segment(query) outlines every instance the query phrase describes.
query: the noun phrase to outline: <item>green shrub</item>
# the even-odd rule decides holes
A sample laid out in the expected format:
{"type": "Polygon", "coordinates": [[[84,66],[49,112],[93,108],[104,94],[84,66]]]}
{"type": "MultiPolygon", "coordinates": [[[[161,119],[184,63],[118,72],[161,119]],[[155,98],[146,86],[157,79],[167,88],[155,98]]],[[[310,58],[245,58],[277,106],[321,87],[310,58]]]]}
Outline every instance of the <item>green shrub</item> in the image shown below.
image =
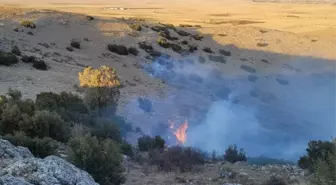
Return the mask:
{"type": "Polygon", "coordinates": [[[37,111],[34,116],[33,116],[31,125],[26,125],[27,130],[27,134],[31,137],[38,137],[40,138],[49,137],[58,141],[65,142],[69,139],[70,135],[70,124],[64,121],[57,113],[44,110],[45,111],[37,111]]]}
{"type": "Polygon", "coordinates": [[[148,151],[152,149],[163,149],[165,145],[165,142],[163,138],[159,136],[155,136],[155,138],[153,138],[149,136],[143,136],[138,139],[138,147],[140,151],[148,151]]]}
{"type": "Polygon", "coordinates": [[[3,134],[11,134],[15,132],[16,131],[18,131],[23,120],[24,114],[23,115],[20,109],[16,104],[8,102],[1,106],[0,125],[0,132],[3,134]]]}
{"type": "Polygon", "coordinates": [[[83,137],[78,137],[71,139],[69,143],[70,149],[70,157],[73,163],[78,167],[86,171],[91,174],[95,181],[102,185],[117,185],[121,184],[125,182],[125,178],[122,173],[123,173],[122,162],[122,158],[118,144],[110,140],[99,141],[96,137],[85,136],[83,137]]]}
{"type": "Polygon", "coordinates": [[[170,44],[168,43],[166,39],[162,38],[159,38],[157,41],[157,42],[161,47],[165,48],[169,48],[170,44]]]}
{"type": "Polygon", "coordinates": [[[36,28],[36,26],[34,22],[30,20],[22,20],[20,23],[20,25],[28,28],[33,28],[31,29],[36,28]]]}
{"type": "Polygon", "coordinates": [[[336,182],[336,150],[332,151],[334,152],[330,152],[326,154],[326,157],[323,157],[316,160],[313,165],[314,175],[314,179],[313,177],[312,183],[316,185],[334,185],[336,182]]]}
{"type": "Polygon", "coordinates": [[[87,104],[91,111],[96,112],[100,115],[108,114],[110,116],[116,115],[115,114],[120,93],[119,88],[115,87],[114,88],[102,87],[98,87],[96,88],[90,88],[86,89],[84,96],[84,100],[86,104],[87,104]]]}
{"type": "Polygon", "coordinates": [[[51,92],[44,92],[37,94],[35,103],[36,107],[36,109],[41,110],[47,110],[53,112],[53,111],[58,113],[65,121],[69,121],[78,122],[82,120],[83,119],[83,115],[88,114],[88,110],[85,105],[82,99],[78,96],[71,93],[63,92],[62,92],[58,94],[51,92]]]}
{"type": "Polygon", "coordinates": [[[7,140],[16,146],[21,146],[26,147],[32,152],[34,156],[43,158],[50,155],[55,155],[58,147],[58,143],[50,138],[33,138],[29,137],[23,132],[16,132],[12,135],[8,134],[2,137],[3,139],[7,140]]]}
{"type": "Polygon", "coordinates": [[[198,34],[194,35],[191,36],[191,37],[196,40],[201,41],[203,38],[203,36],[198,34]]]}
{"type": "Polygon", "coordinates": [[[332,142],[326,141],[322,141],[318,140],[320,141],[311,141],[308,143],[308,147],[306,150],[307,154],[304,156],[300,157],[300,158],[298,161],[298,166],[304,169],[308,169],[311,171],[313,171],[313,164],[318,160],[327,161],[327,158],[328,160],[330,154],[334,154],[332,153],[335,152],[336,148],[334,143],[332,142]]]}
{"type": "Polygon", "coordinates": [[[153,149],[153,139],[149,136],[143,136],[139,138],[138,141],[138,147],[140,151],[150,151],[148,150],[153,149]]]}
{"type": "Polygon", "coordinates": [[[142,29],[141,25],[137,24],[132,24],[131,23],[130,28],[136,31],[141,31],[142,29]]]}
{"type": "Polygon", "coordinates": [[[205,48],[204,46],[203,51],[208,53],[212,53],[214,52],[210,49],[212,48],[206,47],[205,48]]]}
{"type": "Polygon", "coordinates": [[[224,160],[230,162],[230,163],[234,163],[240,161],[247,161],[247,160],[244,150],[241,148],[238,152],[237,146],[235,145],[230,145],[226,150],[224,156],[224,160]]]}
{"type": "Polygon", "coordinates": [[[182,47],[177,44],[173,44],[175,43],[171,44],[170,45],[172,50],[178,53],[181,53],[182,51],[182,47]]]}
{"type": "Polygon", "coordinates": [[[91,132],[93,136],[95,136],[99,139],[109,139],[113,140],[117,142],[121,142],[122,138],[121,139],[121,134],[118,126],[109,119],[105,118],[98,118],[95,120],[95,124],[93,127],[91,132]]]}
{"type": "Polygon", "coordinates": [[[153,143],[153,148],[163,149],[165,145],[165,141],[162,137],[158,136],[155,136],[153,143]]]}
{"type": "Polygon", "coordinates": [[[11,66],[9,65],[17,64],[19,60],[18,59],[14,54],[10,53],[8,53],[0,51],[0,65],[11,66]]]}
{"type": "Polygon", "coordinates": [[[131,146],[129,143],[123,142],[120,147],[123,154],[129,156],[129,157],[133,157],[134,155],[132,144],[131,146]]]}
{"type": "Polygon", "coordinates": [[[22,96],[22,93],[18,90],[9,88],[7,93],[8,97],[9,95],[11,99],[16,100],[20,100],[22,96]]]}

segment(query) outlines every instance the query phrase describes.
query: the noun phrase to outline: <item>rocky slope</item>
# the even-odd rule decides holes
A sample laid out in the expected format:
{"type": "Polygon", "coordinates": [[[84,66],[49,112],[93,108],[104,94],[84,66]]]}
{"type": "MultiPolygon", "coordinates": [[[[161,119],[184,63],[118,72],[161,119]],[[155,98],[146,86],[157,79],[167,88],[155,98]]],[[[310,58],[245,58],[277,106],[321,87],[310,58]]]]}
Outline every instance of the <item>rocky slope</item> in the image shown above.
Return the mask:
{"type": "Polygon", "coordinates": [[[16,147],[9,142],[5,140],[0,139],[0,185],[59,185],[98,185],[88,173],[81,170],[75,167],[75,166],[60,158],[55,156],[50,156],[43,159],[35,158],[32,154],[27,148],[21,147],[16,147]]]}

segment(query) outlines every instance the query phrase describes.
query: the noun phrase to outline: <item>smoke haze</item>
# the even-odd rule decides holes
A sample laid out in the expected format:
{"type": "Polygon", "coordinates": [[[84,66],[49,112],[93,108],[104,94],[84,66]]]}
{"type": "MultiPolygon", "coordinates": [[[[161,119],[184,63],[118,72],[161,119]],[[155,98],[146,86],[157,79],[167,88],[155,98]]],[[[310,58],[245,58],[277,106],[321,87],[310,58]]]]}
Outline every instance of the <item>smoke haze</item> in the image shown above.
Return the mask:
{"type": "Polygon", "coordinates": [[[132,100],[127,107],[127,112],[134,112],[129,117],[132,122],[138,121],[152,125],[153,129],[143,130],[148,135],[160,135],[168,139],[168,143],[174,145],[175,141],[169,141],[171,134],[168,128],[168,120],[173,120],[177,123],[183,123],[184,119],[188,119],[187,140],[185,145],[197,147],[209,152],[215,150],[222,154],[230,144],[236,144],[240,148],[244,148],[248,156],[258,156],[262,155],[292,160],[296,160],[298,156],[304,153],[309,140],[314,139],[330,140],[335,134],[335,74],[334,65],[326,61],[313,61],[299,61],[290,63],[303,70],[308,69],[313,66],[317,73],[304,73],[280,74],[283,72],[266,76],[256,76],[250,78],[251,74],[223,75],[215,64],[210,63],[200,64],[195,58],[182,61],[173,61],[168,57],[156,59],[152,64],[144,66],[144,70],[155,78],[160,78],[170,85],[170,90],[165,98],[146,97],[151,103],[152,111],[148,113],[141,109],[137,100],[132,100]]]}

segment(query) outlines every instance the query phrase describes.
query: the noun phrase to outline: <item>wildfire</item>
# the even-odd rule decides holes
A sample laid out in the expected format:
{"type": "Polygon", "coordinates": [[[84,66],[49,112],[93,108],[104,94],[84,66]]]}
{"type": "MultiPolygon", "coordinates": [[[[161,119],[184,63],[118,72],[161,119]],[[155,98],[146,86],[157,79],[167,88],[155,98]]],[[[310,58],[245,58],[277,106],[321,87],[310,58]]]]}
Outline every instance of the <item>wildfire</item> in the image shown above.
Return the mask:
{"type": "Polygon", "coordinates": [[[186,119],[185,122],[181,125],[174,131],[175,127],[175,123],[174,122],[169,120],[170,127],[173,131],[173,133],[178,141],[178,142],[183,144],[184,143],[186,142],[187,136],[186,131],[188,127],[188,122],[186,119]]]}

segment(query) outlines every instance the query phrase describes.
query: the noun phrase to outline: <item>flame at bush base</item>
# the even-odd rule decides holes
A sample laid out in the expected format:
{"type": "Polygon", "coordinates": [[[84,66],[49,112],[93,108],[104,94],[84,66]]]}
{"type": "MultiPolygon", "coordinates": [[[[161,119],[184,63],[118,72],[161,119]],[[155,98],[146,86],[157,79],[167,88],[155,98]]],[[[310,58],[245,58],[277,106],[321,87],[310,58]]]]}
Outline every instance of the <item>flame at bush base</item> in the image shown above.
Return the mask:
{"type": "Polygon", "coordinates": [[[182,144],[186,142],[187,136],[186,131],[188,127],[188,122],[186,119],[184,123],[177,128],[175,130],[175,122],[170,120],[168,120],[169,125],[170,123],[170,128],[175,136],[177,141],[177,144],[182,144]]]}

